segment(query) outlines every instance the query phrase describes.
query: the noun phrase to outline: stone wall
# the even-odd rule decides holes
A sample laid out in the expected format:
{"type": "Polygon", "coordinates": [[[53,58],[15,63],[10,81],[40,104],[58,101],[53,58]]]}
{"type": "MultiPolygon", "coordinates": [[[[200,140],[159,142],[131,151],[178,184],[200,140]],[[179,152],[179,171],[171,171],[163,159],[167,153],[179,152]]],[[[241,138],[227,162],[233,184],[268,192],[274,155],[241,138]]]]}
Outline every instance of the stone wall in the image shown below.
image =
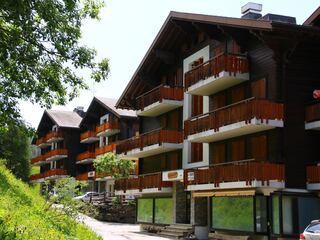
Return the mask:
{"type": "Polygon", "coordinates": [[[175,205],[175,222],[178,223],[187,223],[188,219],[187,212],[187,193],[188,192],[184,191],[184,187],[183,183],[179,182],[175,182],[175,190],[173,194],[173,198],[175,202],[174,207],[175,205]]]}
{"type": "Polygon", "coordinates": [[[102,221],[112,222],[127,223],[136,223],[136,205],[134,204],[128,204],[124,205],[120,204],[113,204],[111,205],[103,205],[97,206],[98,214],[95,218],[102,221]]]}

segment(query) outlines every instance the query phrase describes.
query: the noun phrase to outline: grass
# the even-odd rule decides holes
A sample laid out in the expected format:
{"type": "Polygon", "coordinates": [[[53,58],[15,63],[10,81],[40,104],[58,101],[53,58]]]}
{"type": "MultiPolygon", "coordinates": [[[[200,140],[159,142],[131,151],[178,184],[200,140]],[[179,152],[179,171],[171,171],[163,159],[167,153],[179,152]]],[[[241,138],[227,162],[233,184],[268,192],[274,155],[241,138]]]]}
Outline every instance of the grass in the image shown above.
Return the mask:
{"type": "Polygon", "coordinates": [[[100,240],[102,239],[82,224],[58,212],[47,207],[45,200],[40,195],[37,188],[32,188],[14,177],[5,167],[0,165],[0,240],[57,240],[100,240]]]}

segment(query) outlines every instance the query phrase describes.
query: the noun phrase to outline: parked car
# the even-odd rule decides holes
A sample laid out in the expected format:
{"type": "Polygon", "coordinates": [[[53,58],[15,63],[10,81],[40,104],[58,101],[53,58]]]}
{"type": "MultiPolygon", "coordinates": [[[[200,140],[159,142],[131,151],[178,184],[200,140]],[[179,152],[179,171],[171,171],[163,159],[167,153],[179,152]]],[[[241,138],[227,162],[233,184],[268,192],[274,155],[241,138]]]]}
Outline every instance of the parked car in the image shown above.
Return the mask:
{"type": "Polygon", "coordinates": [[[320,220],[313,220],[306,228],[303,233],[300,234],[300,240],[320,240],[320,220]]]}
{"type": "Polygon", "coordinates": [[[96,197],[99,196],[99,193],[95,192],[86,192],[85,194],[80,196],[74,197],[75,200],[79,200],[87,202],[89,202],[92,197],[96,197]]]}

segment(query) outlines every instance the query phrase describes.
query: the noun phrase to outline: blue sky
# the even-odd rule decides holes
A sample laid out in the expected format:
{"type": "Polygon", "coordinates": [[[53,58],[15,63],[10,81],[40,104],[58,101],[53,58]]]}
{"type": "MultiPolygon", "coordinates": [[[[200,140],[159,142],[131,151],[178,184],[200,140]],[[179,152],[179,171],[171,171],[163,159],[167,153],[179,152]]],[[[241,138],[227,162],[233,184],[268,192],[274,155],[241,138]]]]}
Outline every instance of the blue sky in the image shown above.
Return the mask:
{"type": "MultiPolygon", "coordinates": [[[[64,109],[71,110],[77,106],[83,106],[87,108],[91,100],[94,95],[115,98],[119,97],[148,49],[159,30],[164,22],[170,11],[175,11],[233,17],[241,17],[241,7],[249,1],[223,0],[224,1],[213,0],[105,0],[107,6],[101,11],[101,21],[86,21],[83,26],[82,44],[95,48],[98,53],[98,58],[107,57],[110,61],[110,66],[111,72],[108,80],[98,84],[91,81],[88,74],[84,70],[83,74],[87,82],[90,87],[90,91],[82,91],[80,97],[74,100],[65,106],[54,106],[53,109],[64,109]]],[[[263,4],[262,15],[269,13],[279,14],[296,17],[298,24],[302,24],[306,19],[319,5],[319,0],[260,0],[255,2],[263,4]]],[[[21,105],[22,114],[26,121],[36,128],[44,111],[40,107],[24,101],[21,105]]]]}

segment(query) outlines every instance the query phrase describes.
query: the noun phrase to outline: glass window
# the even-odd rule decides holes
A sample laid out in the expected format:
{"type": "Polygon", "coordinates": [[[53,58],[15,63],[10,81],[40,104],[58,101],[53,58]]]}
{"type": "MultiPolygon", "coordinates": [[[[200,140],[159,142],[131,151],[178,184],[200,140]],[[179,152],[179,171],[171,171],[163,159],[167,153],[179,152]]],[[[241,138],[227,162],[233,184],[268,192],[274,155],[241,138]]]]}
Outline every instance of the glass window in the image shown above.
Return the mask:
{"type": "Polygon", "coordinates": [[[253,197],[212,197],[212,227],[218,229],[234,230],[243,231],[254,232],[253,209],[253,197]]]}
{"type": "Polygon", "coordinates": [[[278,195],[274,195],[273,197],[272,195],[272,223],[273,233],[276,234],[280,234],[280,218],[279,201],[279,197],[278,195]]]}
{"type": "Polygon", "coordinates": [[[256,231],[259,232],[267,232],[267,202],[266,197],[262,196],[257,196],[256,199],[256,231]]]}
{"type": "Polygon", "coordinates": [[[159,198],[155,199],[155,223],[164,224],[171,224],[173,221],[173,202],[172,198],[159,198]]]}
{"type": "MultiPolygon", "coordinates": [[[[299,214],[299,233],[303,232],[306,227],[312,220],[319,219],[320,213],[320,199],[315,197],[299,197],[298,200],[298,205],[299,211],[298,216],[299,214]]],[[[320,229],[320,224],[319,227],[320,229]]]]}
{"type": "Polygon", "coordinates": [[[152,223],[153,221],[153,199],[138,199],[137,212],[137,221],[140,222],[152,223]]]}
{"type": "Polygon", "coordinates": [[[294,219],[298,220],[297,219],[296,204],[296,197],[287,196],[283,196],[282,199],[282,212],[283,220],[282,218],[283,229],[283,233],[286,234],[293,234],[294,232],[294,226],[295,224],[294,219]]]}

